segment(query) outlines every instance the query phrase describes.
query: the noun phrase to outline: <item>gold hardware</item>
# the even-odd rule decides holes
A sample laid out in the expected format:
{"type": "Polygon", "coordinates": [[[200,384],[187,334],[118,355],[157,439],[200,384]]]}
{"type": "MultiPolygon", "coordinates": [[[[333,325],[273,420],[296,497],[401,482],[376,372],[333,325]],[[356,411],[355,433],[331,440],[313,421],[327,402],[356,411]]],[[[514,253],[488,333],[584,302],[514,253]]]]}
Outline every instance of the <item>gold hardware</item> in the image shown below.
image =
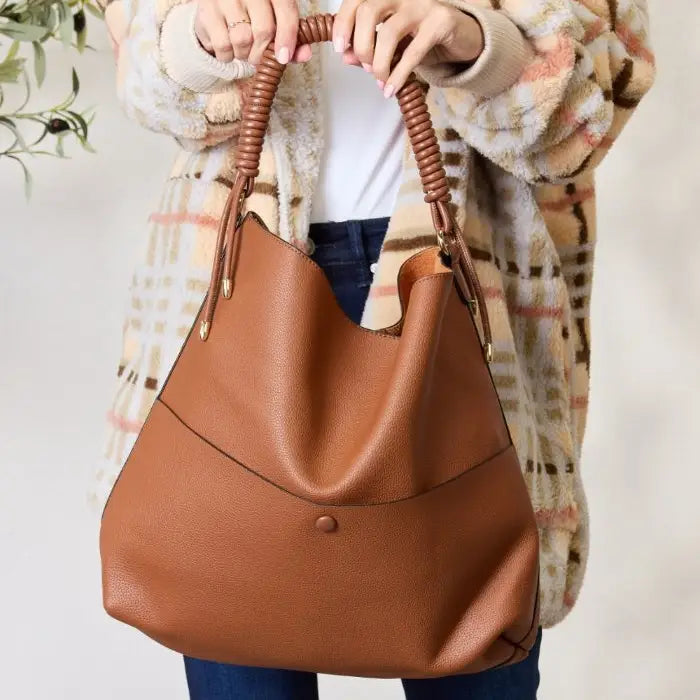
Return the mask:
{"type": "Polygon", "coordinates": [[[492,342],[491,344],[490,342],[485,344],[484,348],[485,358],[487,363],[491,363],[493,358],[493,351],[492,342]]]}
{"type": "Polygon", "coordinates": [[[210,325],[209,321],[204,320],[206,321],[202,321],[200,328],[200,337],[202,341],[206,341],[208,337],[209,333],[210,325]]]}
{"type": "Polygon", "coordinates": [[[232,292],[232,280],[228,278],[224,278],[222,284],[223,290],[223,296],[227,299],[231,298],[232,292]]]}
{"type": "Polygon", "coordinates": [[[477,300],[472,298],[467,301],[468,305],[473,315],[476,315],[478,311],[478,307],[477,300]]]}
{"type": "Polygon", "coordinates": [[[246,19],[241,19],[229,22],[228,21],[228,26],[230,29],[234,29],[237,25],[242,24],[246,24],[250,25],[251,23],[250,19],[244,18],[246,19]]]}

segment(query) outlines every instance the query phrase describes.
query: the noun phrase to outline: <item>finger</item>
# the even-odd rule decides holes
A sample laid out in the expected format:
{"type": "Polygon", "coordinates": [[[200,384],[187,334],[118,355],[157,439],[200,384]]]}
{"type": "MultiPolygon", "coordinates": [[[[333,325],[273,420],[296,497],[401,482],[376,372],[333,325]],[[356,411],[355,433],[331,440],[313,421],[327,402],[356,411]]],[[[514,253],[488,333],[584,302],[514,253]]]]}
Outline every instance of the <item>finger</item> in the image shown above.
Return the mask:
{"type": "Polygon", "coordinates": [[[274,38],[275,34],[275,18],[271,5],[267,2],[259,0],[248,0],[245,4],[245,8],[250,18],[253,41],[249,54],[248,61],[256,66],[260,61],[266,48],[274,38]]]}
{"type": "Polygon", "coordinates": [[[276,59],[280,64],[287,64],[294,54],[296,48],[299,18],[298,10],[296,0],[272,0],[272,4],[275,17],[276,31],[274,42],[276,59]]]}
{"type": "Polygon", "coordinates": [[[353,49],[365,69],[371,72],[374,55],[376,36],[376,26],[385,19],[389,9],[383,0],[365,0],[358,7],[356,12],[352,44],[353,49]]]}
{"type": "Polygon", "coordinates": [[[253,41],[252,29],[247,11],[243,6],[240,0],[219,0],[224,15],[226,20],[230,38],[234,53],[235,58],[242,60],[247,60],[253,41]]]}
{"type": "Polygon", "coordinates": [[[211,45],[210,51],[213,51],[217,59],[224,62],[229,62],[233,60],[234,54],[225,17],[217,2],[198,2],[197,13],[197,17],[209,38],[211,45]]]}
{"type": "Polygon", "coordinates": [[[400,42],[409,35],[414,28],[412,20],[404,13],[398,13],[383,22],[377,32],[372,69],[374,75],[380,83],[385,83],[390,75],[393,60],[400,42]]]}
{"type": "Polygon", "coordinates": [[[364,0],[344,0],[341,5],[336,14],[333,27],[333,42],[335,53],[342,53],[347,50],[350,46],[355,23],[355,17],[357,9],[364,0]]]}
{"type": "Polygon", "coordinates": [[[233,25],[229,24],[229,33],[234,53],[235,58],[241,60],[248,60],[253,42],[253,37],[251,25],[247,22],[233,25]]]}
{"type": "Polygon", "coordinates": [[[311,59],[312,55],[312,49],[309,44],[305,44],[297,47],[293,56],[292,60],[299,63],[306,63],[311,59]]]}
{"type": "Polygon", "coordinates": [[[342,60],[344,64],[354,66],[363,67],[360,61],[357,57],[352,49],[347,49],[343,54],[342,60]]]}
{"type": "Polygon", "coordinates": [[[206,51],[212,54],[214,53],[212,43],[208,33],[204,27],[200,22],[199,17],[196,17],[195,22],[195,33],[199,42],[206,51]]]}
{"type": "Polygon", "coordinates": [[[391,72],[385,84],[384,91],[384,97],[390,97],[401,89],[412,72],[422,61],[431,49],[436,45],[437,35],[433,29],[429,28],[426,24],[422,24],[413,38],[403,51],[401,58],[391,72]]]}

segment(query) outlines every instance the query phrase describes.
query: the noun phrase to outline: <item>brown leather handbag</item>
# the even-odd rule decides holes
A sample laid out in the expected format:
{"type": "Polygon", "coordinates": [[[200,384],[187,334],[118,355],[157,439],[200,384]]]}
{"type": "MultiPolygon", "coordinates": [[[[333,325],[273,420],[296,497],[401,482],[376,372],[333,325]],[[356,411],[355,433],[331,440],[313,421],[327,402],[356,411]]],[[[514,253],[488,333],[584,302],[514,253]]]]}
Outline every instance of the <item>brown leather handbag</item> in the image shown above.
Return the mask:
{"type": "MultiPolygon", "coordinates": [[[[406,260],[398,276],[403,318],[394,326],[375,332],[352,323],[340,309],[323,271],[308,257],[267,230],[255,213],[239,216],[242,201],[252,190],[272,101],[284,68],[268,50],[245,99],[236,165],[237,175],[221,221],[210,289],[198,317],[116,483],[103,514],[100,541],[106,611],[183,655],[229,663],[373,677],[428,677],[480,671],[524,659],[534,642],[538,625],[538,537],[532,507],[488,367],[490,333],[484,300],[466,248],[448,209],[449,191],[422,87],[413,78],[397,93],[440,243],[406,260]],[[473,299],[484,334],[483,346],[470,308],[473,299]],[[289,304],[291,293],[304,304],[289,304]]],[[[334,18],[323,15],[300,20],[300,43],[329,40],[334,18]]]]}

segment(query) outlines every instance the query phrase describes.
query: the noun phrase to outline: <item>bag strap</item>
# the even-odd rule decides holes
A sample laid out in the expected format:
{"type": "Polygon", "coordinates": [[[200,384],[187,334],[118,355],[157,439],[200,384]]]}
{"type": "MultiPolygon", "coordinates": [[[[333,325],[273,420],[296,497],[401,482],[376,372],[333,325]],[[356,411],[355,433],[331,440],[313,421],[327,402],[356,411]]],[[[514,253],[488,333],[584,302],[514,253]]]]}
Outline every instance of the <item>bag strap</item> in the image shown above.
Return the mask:
{"type": "MultiPolygon", "coordinates": [[[[432,221],[440,248],[449,257],[458,282],[471,303],[473,311],[480,310],[486,355],[489,362],[491,353],[491,331],[484,297],[468,249],[448,207],[451,197],[439,145],[428,110],[424,89],[413,73],[396,95],[418,169],[426,202],[430,206],[432,221]]],[[[205,340],[210,328],[219,287],[223,287],[223,294],[227,299],[231,294],[233,261],[233,240],[243,202],[253,190],[255,179],[258,175],[263,142],[269,123],[271,107],[286,66],[276,60],[273,47],[269,44],[244,96],[235,163],[236,177],[221,220],[208,298],[200,335],[205,340]]],[[[299,19],[298,45],[331,41],[335,16],[331,14],[320,14],[299,19]]]]}
{"type": "MultiPolygon", "coordinates": [[[[397,97],[414,154],[417,162],[426,202],[449,201],[450,195],[439,147],[431,122],[423,90],[412,75],[397,97]]],[[[251,81],[250,89],[247,93],[243,110],[236,162],[236,169],[241,175],[252,179],[257,177],[264,135],[268,125],[271,106],[286,66],[278,64],[270,46],[251,81]]],[[[334,15],[327,14],[302,18],[299,23],[298,44],[312,44],[331,41],[334,15]]]]}

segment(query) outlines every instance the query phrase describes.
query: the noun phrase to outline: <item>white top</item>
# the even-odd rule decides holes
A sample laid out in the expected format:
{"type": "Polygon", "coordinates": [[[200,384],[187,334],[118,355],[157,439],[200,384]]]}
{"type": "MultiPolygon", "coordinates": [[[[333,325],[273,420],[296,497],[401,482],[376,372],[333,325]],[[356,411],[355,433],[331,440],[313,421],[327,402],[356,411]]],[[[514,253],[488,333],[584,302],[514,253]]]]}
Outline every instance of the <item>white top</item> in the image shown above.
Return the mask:
{"type": "MultiPolygon", "coordinates": [[[[327,42],[319,47],[321,51],[322,83],[319,87],[324,115],[325,136],[317,186],[312,204],[311,219],[312,223],[384,217],[393,212],[401,174],[404,132],[400,109],[395,98],[385,99],[374,78],[359,67],[345,65],[340,54],[335,53],[331,43],[327,42]]],[[[322,0],[322,12],[337,12],[342,0],[322,0]]]]}

